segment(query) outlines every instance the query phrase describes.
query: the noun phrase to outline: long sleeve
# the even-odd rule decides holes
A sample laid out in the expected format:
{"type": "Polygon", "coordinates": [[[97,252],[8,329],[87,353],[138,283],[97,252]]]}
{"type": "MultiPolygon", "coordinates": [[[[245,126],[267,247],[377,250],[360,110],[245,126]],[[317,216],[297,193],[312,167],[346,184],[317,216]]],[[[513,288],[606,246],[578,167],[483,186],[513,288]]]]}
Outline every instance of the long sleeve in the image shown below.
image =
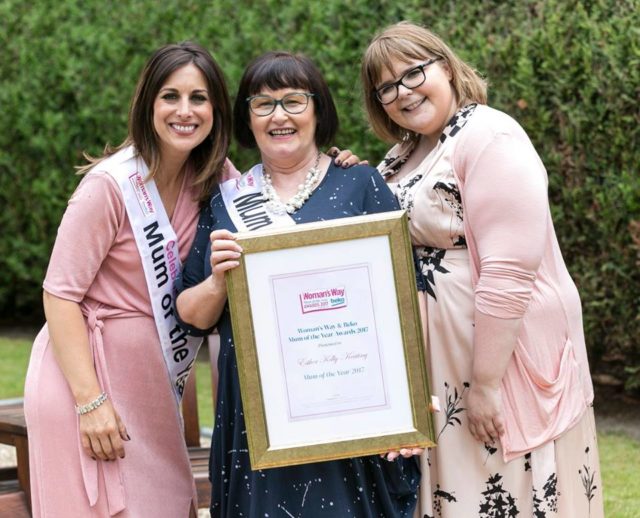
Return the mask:
{"type": "Polygon", "coordinates": [[[479,264],[479,276],[475,291],[477,311],[499,318],[518,318],[523,316],[529,303],[536,274],[544,253],[548,227],[547,214],[548,206],[546,176],[541,163],[532,145],[520,136],[504,133],[497,133],[477,151],[472,148],[465,172],[466,179],[464,192],[465,214],[476,247],[479,264]]]}
{"type": "Polygon", "coordinates": [[[580,304],[577,291],[566,270],[554,232],[548,202],[546,173],[543,164],[523,129],[505,113],[480,106],[458,141],[453,162],[454,170],[460,186],[464,211],[464,227],[471,264],[471,278],[474,290],[475,318],[472,387],[494,387],[499,380],[505,431],[501,439],[504,457],[507,461],[561,435],[578,421],[593,397],[580,318],[580,304]]]}

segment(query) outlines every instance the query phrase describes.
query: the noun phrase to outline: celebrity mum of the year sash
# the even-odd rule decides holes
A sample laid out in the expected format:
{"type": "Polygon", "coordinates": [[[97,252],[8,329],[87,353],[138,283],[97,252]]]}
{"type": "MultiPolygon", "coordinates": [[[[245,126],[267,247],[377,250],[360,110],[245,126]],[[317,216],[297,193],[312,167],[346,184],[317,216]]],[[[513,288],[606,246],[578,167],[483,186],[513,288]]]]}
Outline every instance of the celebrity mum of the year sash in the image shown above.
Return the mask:
{"type": "Polygon", "coordinates": [[[263,169],[261,164],[257,164],[239,178],[227,180],[219,186],[226,209],[237,230],[242,231],[256,230],[270,226],[279,227],[291,226],[297,223],[286,213],[279,214],[267,209],[265,200],[262,191],[264,181],[263,176],[263,169]]]}
{"type": "Polygon", "coordinates": [[[173,391],[178,405],[181,400],[185,384],[203,338],[189,336],[179,325],[174,313],[174,303],[176,295],[175,281],[181,270],[177,237],[170,223],[155,183],[152,179],[145,180],[148,174],[148,167],[136,153],[134,148],[130,146],[119,151],[99,164],[99,168],[108,172],[116,181],[121,191],[138,250],[141,258],[161,347],[173,391]]]}

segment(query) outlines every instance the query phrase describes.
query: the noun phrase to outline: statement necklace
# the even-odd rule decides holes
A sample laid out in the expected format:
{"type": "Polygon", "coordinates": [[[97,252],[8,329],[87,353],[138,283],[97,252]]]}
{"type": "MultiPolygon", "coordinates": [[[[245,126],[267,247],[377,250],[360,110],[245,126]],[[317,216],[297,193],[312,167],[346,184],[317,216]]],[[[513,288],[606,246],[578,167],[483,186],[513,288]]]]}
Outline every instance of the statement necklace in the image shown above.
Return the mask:
{"type": "Polygon", "coordinates": [[[292,213],[301,208],[310,196],[314,186],[320,174],[320,170],[318,168],[321,155],[319,151],[314,164],[308,171],[303,184],[299,184],[297,193],[286,202],[282,201],[274,188],[272,184],[271,174],[263,167],[263,174],[264,182],[262,190],[263,199],[267,202],[265,204],[270,211],[276,214],[292,213]]]}

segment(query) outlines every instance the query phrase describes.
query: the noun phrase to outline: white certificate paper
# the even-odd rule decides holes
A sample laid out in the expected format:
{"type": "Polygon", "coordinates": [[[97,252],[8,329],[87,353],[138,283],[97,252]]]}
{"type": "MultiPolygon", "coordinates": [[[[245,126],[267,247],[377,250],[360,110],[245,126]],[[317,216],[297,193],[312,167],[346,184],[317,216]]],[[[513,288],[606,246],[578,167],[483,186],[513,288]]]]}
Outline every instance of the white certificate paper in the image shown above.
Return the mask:
{"type": "Polygon", "coordinates": [[[265,415],[271,449],[294,447],[311,442],[318,444],[335,442],[351,437],[365,437],[374,430],[378,436],[414,431],[407,374],[388,238],[376,235],[348,242],[332,242],[291,249],[264,251],[246,255],[248,285],[251,286],[250,302],[265,415]]]}
{"type": "Polygon", "coordinates": [[[355,412],[376,408],[385,408],[388,404],[381,351],[373,305],[371,266],[366,263],[339,268],[326,268],[272,276],[271,280],[273,303],[277,325],[279,350],[286,387],[289,420],[311,419],[344,412],[355,412]]]}

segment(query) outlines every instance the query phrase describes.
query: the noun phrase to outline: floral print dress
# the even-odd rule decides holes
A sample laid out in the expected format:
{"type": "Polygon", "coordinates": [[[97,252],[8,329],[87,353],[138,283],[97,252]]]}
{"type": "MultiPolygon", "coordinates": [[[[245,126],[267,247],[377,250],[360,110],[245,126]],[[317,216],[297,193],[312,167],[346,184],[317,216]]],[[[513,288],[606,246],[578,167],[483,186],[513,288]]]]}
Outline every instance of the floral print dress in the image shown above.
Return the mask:
{"type": "Polygon", "coordinates": [[[456,113],[443,132],[437,145],[413,171],[398,173],[409,158],[415,146],[413,142],[405,141],[393,147],[378,167],[409,216],[410,231],[426,285],[427,356],[432,393],[440,399],[441,411],[434,414],[437,445],[422,456],[422,477],[419,509],[415,514],[421,518],[573,517],[594,518],[602,516],[602,484],[600,478],[595,428],[591,407],[577,425],[557,440],[548,443],[523,457],[504,463],[500,443],[481,444],[470,435],[466,414],[466,397],[470,387],[473,351],[474,291],[471,280],[470,263],[463,227],[464,217],[462,200],[453,166],[456,140],[478,107],[472,104],[456,113]]]}

